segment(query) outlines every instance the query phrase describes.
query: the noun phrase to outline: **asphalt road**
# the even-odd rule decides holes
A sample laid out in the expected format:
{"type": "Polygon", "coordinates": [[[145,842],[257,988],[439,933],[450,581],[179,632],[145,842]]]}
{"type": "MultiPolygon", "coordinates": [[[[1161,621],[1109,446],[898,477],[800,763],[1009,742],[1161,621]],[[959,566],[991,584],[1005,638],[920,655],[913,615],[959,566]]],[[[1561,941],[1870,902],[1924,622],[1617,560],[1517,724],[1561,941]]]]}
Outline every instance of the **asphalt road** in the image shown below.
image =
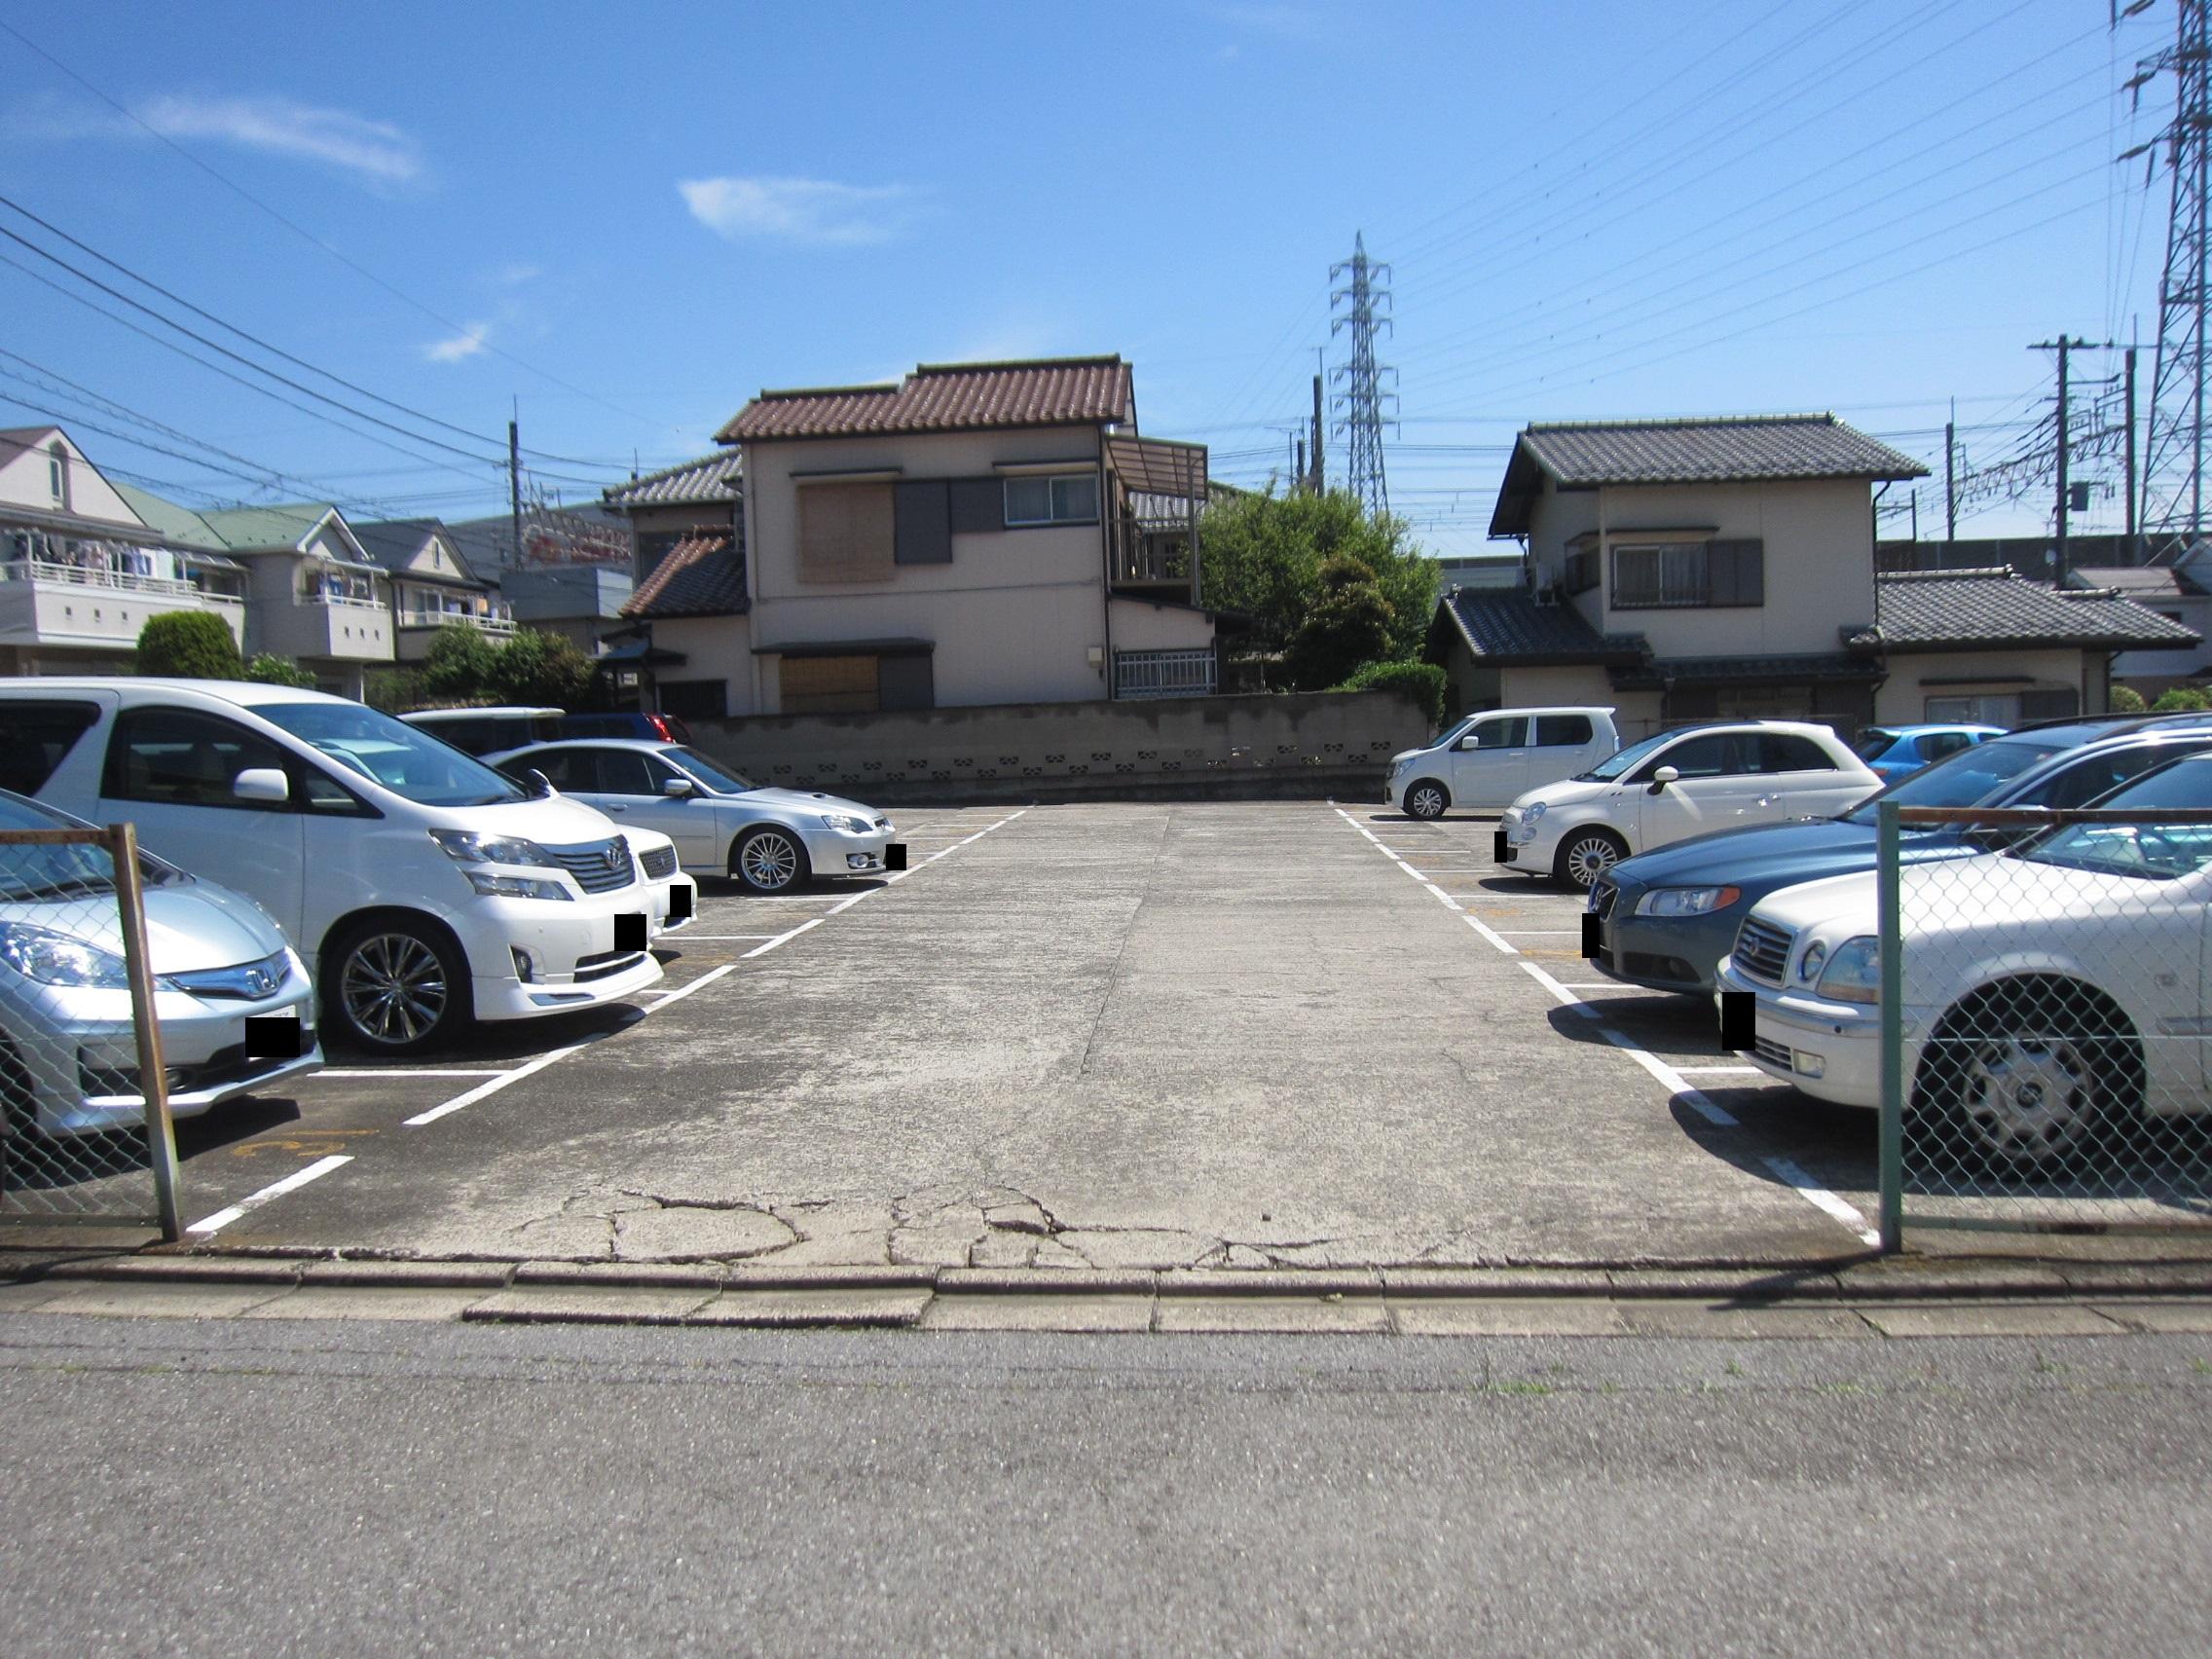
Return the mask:
{"type": "Polygon", "coordinates": [[[987,1337],[90,1319],[0,1316],[9,1415],[0,1466],[0,1644],[13,1653],[289,1651],[1539,1651],[2181,1653],[2212,1646],[2205,1536],[2212,1513],[2212,1351],[2204,1338],[1881,1343],[987,1337]]]}

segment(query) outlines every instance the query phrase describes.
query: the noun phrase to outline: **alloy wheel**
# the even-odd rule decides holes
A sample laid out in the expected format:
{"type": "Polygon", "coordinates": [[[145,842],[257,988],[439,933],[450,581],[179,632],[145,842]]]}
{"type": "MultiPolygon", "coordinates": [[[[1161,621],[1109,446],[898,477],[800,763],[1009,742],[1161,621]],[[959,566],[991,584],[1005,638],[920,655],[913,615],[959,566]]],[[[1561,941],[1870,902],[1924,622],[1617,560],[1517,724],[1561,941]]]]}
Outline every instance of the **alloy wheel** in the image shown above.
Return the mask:
{"type": "Polygon", "coordinates": [[[1620,860],[1620,850],[1610,837],[1593,834],[1581,837],[1570,844],[1564,857],[1564,866],[1570,881],[1584,889],[1589,888],[1620,860]]]}
{"type": "Polygon", "coordinates": [[[450,994],[445,968],[429,945],[409,933],[372,934],[350,951],[341,972],[341,995],[349,1024],[365,1039],[395,1047],[418,1042],[437,1025],[446,1011],[450,994]]]}
{"type": "Polygon", "coordinates": [[[1431,783],[1418,784],[1407,796],[1406,807],[1409,814],[1417,819],[1431,820],[1442,817],[1447,807],[1441,788],[1431,783]]]}
{"type": "Polygon", "coordinates": [[[786,836],[767,830],[751,837],[741,849],[739,859],[742,875],[749,885],[762,891],[777,891],[791,884],[795,878],[798,867],[798,850],[786,836]]]}

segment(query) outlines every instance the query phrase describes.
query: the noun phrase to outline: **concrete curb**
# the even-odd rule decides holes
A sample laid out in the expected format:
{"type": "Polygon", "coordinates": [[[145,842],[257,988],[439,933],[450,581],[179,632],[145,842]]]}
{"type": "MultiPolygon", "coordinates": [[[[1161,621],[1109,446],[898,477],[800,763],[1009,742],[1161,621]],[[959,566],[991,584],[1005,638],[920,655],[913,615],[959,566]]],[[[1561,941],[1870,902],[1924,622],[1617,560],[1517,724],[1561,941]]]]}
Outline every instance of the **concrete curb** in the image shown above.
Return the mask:
{"type": "Polygon", "coordinates": [[[783,1267],[757,1262],[681,1264],[552,1261],[521,1262],[249,1255],[142,1254],[27,1265],[18,1279],[407,1288],[686,1291],[699,1293],[915,1291],[976,1296],[1155,1296],[1167,1299],[1368,1297],[1720,1302],[1739,1306],[1816,1303],[2193,1297],[2212,1296],[2212,1263],[2091,1264],[1906,1258],[1816,1269],[1483,1268],[1223,1271],[1219,1270],[997,1269],[858,1266],[783,1267]]]}

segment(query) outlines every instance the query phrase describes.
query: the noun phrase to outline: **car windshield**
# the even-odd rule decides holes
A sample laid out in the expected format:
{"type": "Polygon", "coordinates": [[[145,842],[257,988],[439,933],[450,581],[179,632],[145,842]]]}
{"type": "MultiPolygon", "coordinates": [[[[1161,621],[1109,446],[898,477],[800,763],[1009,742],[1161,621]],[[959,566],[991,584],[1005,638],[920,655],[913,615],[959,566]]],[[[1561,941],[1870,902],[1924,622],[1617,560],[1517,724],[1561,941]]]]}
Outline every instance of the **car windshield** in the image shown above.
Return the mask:
{"type": "Polygon", "coordinates": [[[1439,735],[1428,747],[1433,750],[1447,749],[1456,742],[1473,726],[1479,716],[1468,716],[1439,735]]]}
{"type": "Polygon", "coordinates": [[[1877,822],[1876,804],[1885,800],[1911,807],[1958,807],[1981,803],[2002,785],[2052,754],[2059,753],[2063,746],[2021,738],[2006,738],[1964,749],[1900,780],[1842,815],[1843,821],[1870,826],[1877,822]]]}
{"type": "Polygon", "coordinates": [[[263,718],[298,737],[350,769],[419,804],[447,807],[501,804],[533,798],[526,790],[431,734],[377,711],[356,705],[314,702],[263,704],[254,711],[263,718]]]}
{"type": "MultiPolygon", "coordinates": [[[[113,890],[113,862],[106,848],[88,844],[0,843],[0,902],[28,902],[103,894],[113,890]]],[[[85,821],[8,792],[0,791],[0,832],[94,829],[85,821]]],[[[166,885],[191,879],[183,871],[141,850],[139,857],[142,880],[150,885],[166,885]]]]}
{"type": "Polygon", "coordinates": [[[1610,781],[1624,775],[1651,755],[1682,734],[1678,732],[1667,732],[1643,739],[1621,750],[1584,773],[1575,775],[1575,781],[1610,781]]]}
{"type": "MultiPolygon", "coordinates": [[[[2168,880],[2194,875],[2212,865],[2212,824],[2108,824],[2086,823],[2067,826],[2016,854],[2024,861],[2142,879],[2168,880]]],[[[2212,759],[2197,757],[2172,763],[2098,800],[2093,811],[2212,810],[2212,759]]]]}
{"type": "Polygon", "coordinates": [[[1855,752],[1862,759],[1870,760],[1880,757],[1899,740],[1899,734],[1888,728],[1869,727],[1855,747],[1855,752]]]}
{"type": "Polygon", "coordinates": [[[752,791],[757,786],[688,746],[662,751],[663,755],[713,792],[719,793],[738,793],[752,791]]]}

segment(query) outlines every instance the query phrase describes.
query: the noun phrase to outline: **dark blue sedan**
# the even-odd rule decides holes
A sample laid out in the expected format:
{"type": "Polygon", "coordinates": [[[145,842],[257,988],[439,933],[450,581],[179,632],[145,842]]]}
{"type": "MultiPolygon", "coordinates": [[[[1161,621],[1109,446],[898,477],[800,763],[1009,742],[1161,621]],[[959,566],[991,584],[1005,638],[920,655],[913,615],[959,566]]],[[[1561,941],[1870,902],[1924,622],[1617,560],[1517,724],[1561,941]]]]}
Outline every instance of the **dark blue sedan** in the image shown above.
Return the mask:
{"type": "MultiPolygon", "coordinates": [[[[1836,818],[1733,830],[1687,840],[1621,861],[1592,887],[1587,907],[1600,918],[1600,950],[1592,965],[1613,980],[1690,995],[1711,993],[1717,962],[1730,950],[1743,918],[1757,902],[1785,886],[1873,869],[1876,860],[1876,803],[1884,799],[1914,807],[1998,806],[2069,808],[2081,806],[2157,764],[2212,746],[2212,723],[2136,718],[2047,726],[2011,734],[1952,754],[1836,818]]],[[[1902,830],[1901,857],[1907,862],[1963,857],[1988,851],[1988,835],[1949,827],[1902,830]]]]}

